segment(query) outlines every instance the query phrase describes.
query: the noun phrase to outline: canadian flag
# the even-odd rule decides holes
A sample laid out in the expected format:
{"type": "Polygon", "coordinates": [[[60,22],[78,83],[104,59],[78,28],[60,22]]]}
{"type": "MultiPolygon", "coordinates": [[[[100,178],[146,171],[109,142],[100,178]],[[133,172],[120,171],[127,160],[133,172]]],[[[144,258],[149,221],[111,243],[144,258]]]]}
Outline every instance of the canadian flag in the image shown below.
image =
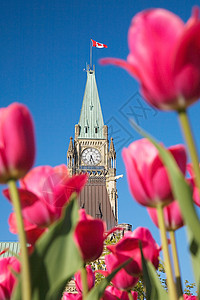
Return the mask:
{"type": "Polygon", "coordinates": [[[97,42],[91,39],[92,43],[92,47],[103,48],[108,48],[107,45],[97,42]]]}

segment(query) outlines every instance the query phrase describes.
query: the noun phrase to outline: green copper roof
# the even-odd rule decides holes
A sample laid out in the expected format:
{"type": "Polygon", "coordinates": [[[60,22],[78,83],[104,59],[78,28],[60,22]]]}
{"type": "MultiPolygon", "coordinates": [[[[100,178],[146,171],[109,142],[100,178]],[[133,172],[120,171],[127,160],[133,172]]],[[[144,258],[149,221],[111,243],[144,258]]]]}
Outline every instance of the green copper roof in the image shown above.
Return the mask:
{"type": "Polygon", "coordinates": [[[104,124],[102,112],[98,93],[94,70],[87,69],[87,79],[84,96],[82,106],[80,118],[79,122],[80,128],[80,133],[79,138],[103,139],[104,139],[103,132],[103,128],[104,124]]]}

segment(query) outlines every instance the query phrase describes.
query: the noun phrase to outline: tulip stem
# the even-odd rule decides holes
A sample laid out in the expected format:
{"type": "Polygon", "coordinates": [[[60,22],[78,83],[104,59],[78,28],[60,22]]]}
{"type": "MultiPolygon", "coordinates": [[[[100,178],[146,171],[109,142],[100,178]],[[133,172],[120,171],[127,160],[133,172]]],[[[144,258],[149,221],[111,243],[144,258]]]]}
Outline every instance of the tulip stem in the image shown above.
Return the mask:
{"type": "Polygon", "coordinates": [[[183,293],[182,289],[181,276],[180,272],[179,263],[178,257],[176,244],[175,233],[173,230],[170,230],[169,232],[171,244],[172,249],[172,253],[174,265],[174,268],[176,280],[176,287],[178,295],[178,298],[179,300],[183,300],[183,293]]]}
{"type": "Polygon", "coordinates": [[[169,292],[169,299],[172,300],[178,300],[176,289],[173,277],[173,275],[170,258],[168,246],[165,224],[162,204],[159,203],[157,206],[158,222],[160,231],[162,247],[163,251],[164,259],[164,265],[166,273],[167,279],[167,284],[169,292]]]}
{"type": "Polygon", "coordinates": [[[196,148],[195,143],[190,125],[187,113],[185,109],[178,111],[179,120],[181,125],[182,129],[184,135],[188,150],[189,151],[192,163],[195,176],[194,181],[195,179],[195,183],[198,188],[198,189],[200,193],[200,174],[199,161],[197,152],[196,148]]]}
{"type": "Polygon", "coordinates": [[[128,296],[129,300],[134,300],[132,294],[130,290],[128,292],[128,296]]]}
{"type": "Polygon", "coordinates": [[[8,181],[9,190],[11,199],[16,217],[18,236],[19,236],[20,248],[20,252],[21,272],[22,292],[22,299],[25,300],[31,300],[31,291],[30,270],[28,252],[26,238],[26,233],[25,235],[23,220],[21,210],[21,205],[18,191],[15,180],[12,179],[8,181]]]}
{"type": "Polygon", "coordinates": [[[88,292],[88,288],[87,275],[87,271],[85,265],[84,265],[81,270],[81,274],[82,288],[82,298],[83,300],[85,299],[88,292]]]}

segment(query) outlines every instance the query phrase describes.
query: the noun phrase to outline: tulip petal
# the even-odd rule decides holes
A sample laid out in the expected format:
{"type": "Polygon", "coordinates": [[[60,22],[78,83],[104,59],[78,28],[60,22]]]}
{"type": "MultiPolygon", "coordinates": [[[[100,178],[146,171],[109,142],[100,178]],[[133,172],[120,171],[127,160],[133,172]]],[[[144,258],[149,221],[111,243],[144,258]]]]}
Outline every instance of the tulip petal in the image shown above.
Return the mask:
{"type": "Polygon", "coordinates": [[[116,58],[104,58],[100,59],[100,61],[101,66],[102,65],[106,65],[111,64],[116,66],[121,67],[123,68],[133,76],[139,79],[140,81],[140,77],[139,72],[136,68],[136,67],[133,66],[124,60],[116,58]]]}
{"type": "Polygon", "coordinates": [[[146,191],[146,186],[139,173],[136,164],[129,154],[129,150],[127,149],[123,149],[122,152],[122,156],[126,167],[127,173],[127,177],[129,185],[129,187],[133,195],[141,205],[146,205],[148,201],[149,197],[147,189],[146,191]]]}

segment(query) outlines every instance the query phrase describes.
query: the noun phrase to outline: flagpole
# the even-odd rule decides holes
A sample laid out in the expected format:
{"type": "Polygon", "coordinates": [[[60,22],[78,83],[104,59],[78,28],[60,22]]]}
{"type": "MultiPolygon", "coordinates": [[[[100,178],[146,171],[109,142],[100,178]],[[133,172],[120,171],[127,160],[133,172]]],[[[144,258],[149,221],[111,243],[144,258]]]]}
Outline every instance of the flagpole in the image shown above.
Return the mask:
{"type": "Polygon", "coordinates": [[[92,69],[92,40],[90,40],[90,69],[92,69]]]}

